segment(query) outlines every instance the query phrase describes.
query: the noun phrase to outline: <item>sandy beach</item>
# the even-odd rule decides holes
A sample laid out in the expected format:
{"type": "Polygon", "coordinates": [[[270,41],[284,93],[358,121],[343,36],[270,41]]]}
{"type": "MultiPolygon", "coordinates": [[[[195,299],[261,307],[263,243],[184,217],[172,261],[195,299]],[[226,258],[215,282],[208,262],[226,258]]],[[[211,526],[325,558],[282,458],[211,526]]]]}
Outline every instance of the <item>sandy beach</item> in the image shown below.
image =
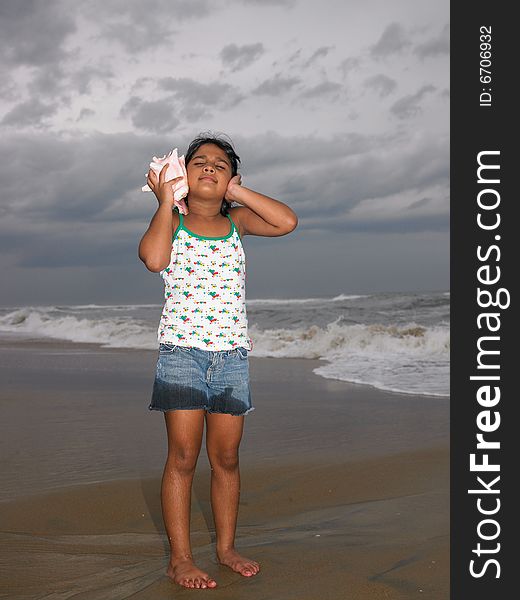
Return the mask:
{"type": "Polygon", "coordinates": [[[447,599],[449,595],[449,400],[443,398],[397,394],[323,378],[311,372],[322,360],[249,358],[254,411],[247,416],[241,451],[241,496],[236,548],[261,563],[261,572],[253,578],[243,577],[218,564],[214,553],[214,530],[209,499],[209,463],[202,447],[193,488],[192,539],[195,558],[220,584],[215,590],[188,590],[172,584],[165,576],[168,552],[160,509],[159,486],[166,449],[163,416],[148,410],[157,352],[101,348],[95,345],[48,341],[21,341],[13,339],[0,342],[0,443],[2,454],[0,530],[2,538],[0,559],[3,566],[1,599],[155,599],[210,595],[215,598],[261,600],[447,599]]]}

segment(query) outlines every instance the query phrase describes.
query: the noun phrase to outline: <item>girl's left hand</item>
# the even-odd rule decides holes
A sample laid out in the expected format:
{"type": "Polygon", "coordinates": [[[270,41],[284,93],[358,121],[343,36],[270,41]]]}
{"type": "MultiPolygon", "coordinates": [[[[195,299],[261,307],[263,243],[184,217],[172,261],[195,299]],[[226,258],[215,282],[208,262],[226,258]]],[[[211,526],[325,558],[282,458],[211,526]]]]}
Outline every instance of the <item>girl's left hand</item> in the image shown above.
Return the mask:
{"type": "Polygon", "coordinates": [[[241,185],[241,176],[242,175],[238,174],[232,177],[228,183],[227,189],[224,198],[228,201],[236,201],[236,197],[235,197],[234,193],[237,187],[241,185]]]}

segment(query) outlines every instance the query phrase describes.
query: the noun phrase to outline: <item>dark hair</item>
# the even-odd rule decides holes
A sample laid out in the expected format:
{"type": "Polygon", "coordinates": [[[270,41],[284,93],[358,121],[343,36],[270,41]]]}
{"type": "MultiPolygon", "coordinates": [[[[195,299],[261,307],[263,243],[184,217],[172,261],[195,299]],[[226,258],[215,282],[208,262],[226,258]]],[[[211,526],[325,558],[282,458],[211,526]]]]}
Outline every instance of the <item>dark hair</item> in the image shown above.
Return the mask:
{"type": "MultiPolygon", "coordinates": [[[[200,134],[190,143],[185,155],[185,164],[187,166],[199,148],[205,144],[214,144],[224,151],[229,159],[231,164],[232,177],[237,175],[240,161],[240,157],[236,153],[234,149],[230,138],[223,133],[204,132],[200,134]]],[[[228,213],[231,203],[225,200],[223,200],[221,208],[221,214],[225,216],[228,213]]],[[[188,204],[188,198],[185,198],[186,204],[188,204]]]]}

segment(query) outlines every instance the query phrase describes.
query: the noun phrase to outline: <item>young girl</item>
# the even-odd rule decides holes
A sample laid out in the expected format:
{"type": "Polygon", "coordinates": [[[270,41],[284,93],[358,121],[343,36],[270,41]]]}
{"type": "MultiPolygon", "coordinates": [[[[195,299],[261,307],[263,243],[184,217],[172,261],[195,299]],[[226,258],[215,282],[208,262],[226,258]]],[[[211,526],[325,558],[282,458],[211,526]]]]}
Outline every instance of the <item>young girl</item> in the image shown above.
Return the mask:
{"type": "Polygon", "coordinates": [[[165,301],[158,332],[159,353],[150,409],[164,412],[168,439],[168,454],[161,487],[163,517],[171,551],[167,575],[176,583],[189,588],[215,588],[217,582],[194,564],[190,544],[190,521],[191,487],[206,422],[206,445],[211,468],[211,502],[216,530],[216,549],[218,561],[244,576],[255,576],[261,567],[257,562],[238,553],[234,546],[239,501],[240,481],[238,452],[244,425],[244,415],[253,410],[249,385],[248,351],[252,350],[252,342],[248,336],[245,300],[245,255],[241,240],[245,235],[280,236],[290,233],[297,226],[297,216],[287,205],[241,185],[241,176],[237,174],[239,159],[231,144],[220,136],[202,135],[191,142],[185,157],[189,189],[187,200],[188,214],[182,216],[174,206],[172,182],[165,182],[166,165],[158,176],[150,169],[146,181],[157,197],[159,205],[139,245],[139,257],[150,271],[160,272],[165,284],[165,301]],[[243,206],[230,208],[232,201],[243,206]]]}

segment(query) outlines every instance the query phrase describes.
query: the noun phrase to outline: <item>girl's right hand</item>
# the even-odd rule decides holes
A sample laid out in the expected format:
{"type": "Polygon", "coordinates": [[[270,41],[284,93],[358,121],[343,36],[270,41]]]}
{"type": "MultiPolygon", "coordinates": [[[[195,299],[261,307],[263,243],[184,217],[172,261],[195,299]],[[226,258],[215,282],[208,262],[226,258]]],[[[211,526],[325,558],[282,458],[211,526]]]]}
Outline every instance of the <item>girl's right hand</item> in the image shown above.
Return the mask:
{"type": "Polygon", "coordinates": [[[147,176],[147,184],[154,193],[160,205],[166,203],[173,206],[174,202],[174,196],[172,186],[176,182],[183,177],[181,176],[167,182],[165,180],[166,172],[168,168],[168,164],[165,164],[161,170],[158,177],[153,169],[150,169],[147,176]]]}

